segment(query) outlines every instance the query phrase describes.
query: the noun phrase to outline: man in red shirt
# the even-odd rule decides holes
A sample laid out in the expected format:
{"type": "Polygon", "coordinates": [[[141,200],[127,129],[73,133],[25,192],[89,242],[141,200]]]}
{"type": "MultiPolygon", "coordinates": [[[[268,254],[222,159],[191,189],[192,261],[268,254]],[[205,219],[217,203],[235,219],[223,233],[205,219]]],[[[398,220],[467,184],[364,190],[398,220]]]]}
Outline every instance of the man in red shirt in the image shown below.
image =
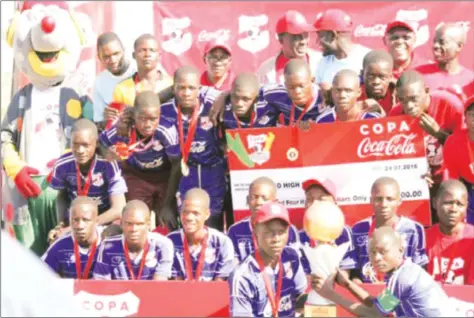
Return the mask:
{"type": "Polygon", "coordinates": [[[446,171],[446,174],[449,178],[461,180],[466,186],[468,190],[469,198],[467,216],[466,218],[468,223],[474,224],[474,151],[474,95],[465,104],[465,119],[466,129],[459,130],[449,136],[443,148],[444,165],[443,166],[446,171]]]}
{"type": "MultiPolygon", "coordinates": [[[[442,182],[442,173],[443,155],[442,146],[450,134],[462,127],[463,121],[462,103],[460,99],[451,93],[444,91],[429,92],[429,89],[425,86],[423,76],[419,73],[412,70],[408,70],[403,73],[398,80],[396,86],[397,97],[400,103],[393,107],[389,116],[408,115],[419,118],[420,125],[426,133],[425,138],[426,155],[429,163],[432,180],[434,184],[430,187],[430,194],[432,198],[436,194],[437,186],[442,182]]],[[[432,214],[433,219],[436,220],[437,216],[432,214]]]]}
{"type": "Polygon", "coordinates": [[[235,74],[231,71],[232,57],[232,52],[229,44],[222,40],[214,39],[207,43],[204,52],[204,61],[206,64],[206,70],[202,74],[200,80],[201,85],[214,87],[216,89],[225,91],[230,89],[235,76],[235,74]]]}
{"type": "Polygon", "coordinates": [[[462,27],[453,23],[448,24],[444,24],[436,30],[435,36],[432,47],[434,58],[436,62],[419,66],[415,69],[419,72],[424,75],[425,83],[431,90],[440,89],[452,89],[460,95],[464,95],[464,100],[474,94],[474,87],[469,90],[468,85],[474,82],[474,72],[461,65],[459,60],[459,56],[465,44],[466,32],[462,27]]]}
{"type": "Polygon", "coordinates": [[[474,273],[470,273],[472,266],[472,254],[474,250],[474,226],[465,223],[468,195],[465,187],[459,180],[447,180],[440,185],[435,202],[439,223],[433,226],[426,231],[427,246],[427,252],[429,259],[427,270],[433,277],[438,282],[449,284],[474,284],[474,273]]]}
{"type": "Polygon", "coordinates": [[[358,100],[361,101],[365,101],[369,105],[373,101],[379,104],[387,115],[391,110],[396,101],[395,94],[395,87],[393,79],[393,65],[394,65],[392,56],[388,52],[381,50],[373,50],[366,55],[363,60],[363,75],[364,83],[361,87],[361,95],[358,100]]]}
{"type": "Polygon", "coordinates": [[[416,38],[415,28],[407,22],[401,21],[393,21],[387,25],[384,38],[383,39],[385,45],[388,51],[393,58],[394,63],[393,72],[394,76],[397,80],[405,70],[414,68],[421,64],[420,59],[414,53],[416,38]]]}

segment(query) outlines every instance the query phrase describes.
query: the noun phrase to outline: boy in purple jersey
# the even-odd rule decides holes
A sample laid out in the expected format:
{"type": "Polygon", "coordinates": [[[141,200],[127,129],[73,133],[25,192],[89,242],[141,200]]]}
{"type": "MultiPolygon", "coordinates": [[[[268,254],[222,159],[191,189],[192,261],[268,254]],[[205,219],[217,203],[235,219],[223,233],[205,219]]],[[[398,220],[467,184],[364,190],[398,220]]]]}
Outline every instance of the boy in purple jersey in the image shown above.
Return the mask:
{"type": "MultiPolygon", "coordinates": [[[[305,209],[308,209],[312,205],[314,201],[327,201],[335,203],[336,192],[335,187],[330,180],[325,180],[324,182],[314,179],[310,179],[303,182],[302,186],[305,192],[305,209]]],[[[343,232],[341,234],[334,242],[337,246],[347,242],[351,243],[339,267],[348,275],[347,270],[354,268],[355,264],[354,246],[352,242],[352,232],[349,226],[344,226],[343,232]]],[[[299,232],[299,238],[301,245],[307,245],[305,246],[315,247],[317,243],[308,236],[304,229],[299,232]]],[[[309,263],[302,249],[301,250],[301,261],[306,274],[310,274],[311,270],[309,263]]]]}
{"type": "Polygon", "coordinates": [[[146,203],[151,211],[155,211],[157,219],[155,223],[172,228],[176,226],[175,197],[181,174],[179,161],[180,155],[178,132],[176,126],[161,116],[159,97],[151,91],[144,91],[136,96],[133,108],[121,117],[120,123],[108,130],[101,133],[100,138],[101,146],[105,148],[106,156],[121,162],[123,173],[128,187],[127,200],[140,200],[146,203]],[[121,124],[131,128],[126,136],[121,136],[121,124]]]}
{"type": "MultiPolygon", "coordinates": [[[[312,77],[310,68],[306,61],[299,59],[292,59],[285,65],[284,72],[285,85],[275,84],[266,85],[260,88],[259,96],[268,103],[268,107],[273,107],[273,111],[278,115],[282,115],[285,126],[303,126],[310,121],[315,121],[318,116],[323,112],[324,108],[318,87],[314,82],[314,77],[312,77]]],[[[212,121],[217,122],[218,117],[222,116],[226,99],[231,94],[227,92],[220,95],[212,107],[210,115],[212,121]]]]}
{"type": "Polygon", "coordinates": [[[329,108],[316,119],[316,123],[332,123],[338,121],[356,121],[374,118],[381,118],[380,114],[364,111],[362,102],[358,102],[358,98],[361,96],[360,81],[359,76],[354,70],[343,69],[345,70],[338,71],[333,80],[331,91],[334,107],[329,108]]]}
{"type": "Polygon", "coordinates": [[[70,221],[72,232],[60,237],[57,241],[52,244],[42,257],[42,260],[55,272],[61,277],[65,278],[84,279],[88,279],[92,277],[92,271],[96,262],[97,248],[101,241],[101,235],[96,227],[97,223],[98,209],[97,204],[92,198],[79,196],[75,198],[71,203],[70,212],[70,221]],[[79,263],[76,262],[79,258],[79,263]]]}
{"type": "Polygon", "coordinates": [[[222,233],[212,228],[206,228],[205,221],[210,217],[210,198],[206,191],[198,188],[194,188],[186,192],[180,212],[181,222],[183,229],[171,233],[167,236],[173,243],[175,251],[172,269],[172,278],[177,280],[216,281],[223,281],[227,279],[233,269],[234,251],[232,243],[228,237],[222,233]]]}
{"type": "Polygon", "coordinates": [[[235,79],[232,85],[230,96],[226,101],[222,122],[222,126],[224,130],[229,129],[272,127],[276,126],[277,120],[277,114],[274,110],[263,98],[260,94],[260,85],[257,76],[252,73],[240,73],[235,79]]]}
{"type": "Polygon", "coordinates": [[[297,251],[287,246],[290,223],[288,209],[276,202],[268,202],[259,208],[255,216],[255,239],[259,248],[245,259],[231,274],[229,278],[230,300],[230,308],[231,316],[236,317],[294,317],[298,298],[303,295],[307,287],[307,280],[300,262],[299,255],[297,251]]]}
{"type": "MultiPolygon", "coordinates": [[[[253,239],[253,230],[255,217],[257,210],[267,202],[277,202],[277,187],[273,180],[266,177],[260,177],[254,180],[253,180],[249,187],[249,192],[247,200],[251,214],[251,216],[232,225],[229,229],[227,234],[230,238],[233,244],[236,258],[239,263],[243,261],[248,255],[252,254],[255,250],[253,239]]],[[[299,241],[297,229],[292,225],[289,226],[289,236],[287,244],[299,251],[299,241]]]]}
{"type": "Polygon", "coordinates": [[[355,282],[374,283],[383,283],[383,276],[379,275],[370,263],[369,256],[368,241],[372,235],[374,229],[384,226],[389,226],[402,235],[404,246],[404,255],[415,263],[421,266],[425,266],[428,262],[428,258],[426,252],[426,240],[423,226],[419,223],[407,218],[397,215],[397,210],[401,203],[399,183],[394,179],[389,177],[381,177],[376,180],[372,186],[371,193],[371,201],[374,211],[374,216],[363,220],[355,224],[352,229],[355,251],[356,263],[351,275],[355,282]]]}
{"type": "Polygon", "coordinates": [[[105,239],[100,246],[96,264],[93,273],[94,279],[103,280],[167,280],[171,275],[171,269],[174,251],[172,242],[167,238],[161,234],[149,232],[150,224],[150,211],[144,202],[137,200],[133,200],[128,202],[123,211],[121,222],[123,235],[116,236],[105,239]]]}
{"type": "Polygon", "coordinates": [[[386,288],[377,298],[372,296],[360,286],[339,273],[330,276],[326,279],[313,275],[311,285],[320,295],[335,303],[340,305],[353,314],[359,317],[378,316],[417,317],[454,317],[454,311],[450,304],[450,300],[443,289],[423,268],[404,257],[404,245],[402,236],[390,227],[380,227],[375,230],[369,243],[370,255],[370,260],[374,268],[385,276],[386,288]],[[352,293],[360,302],[353,302],[336,292],[333,287],[335,278],[338,283],[352,293]]]}
{"type": "Polygon", "coordinates": [[[71,133],[71,152],[63,155],[55,163],[51,177],[50,186],[59,191],[56,204],[58,216],[59,226],[50,232],[49,239],[54,240],[62,233],[70,231],[67,212],[71,201],[78,196],[88,196],[98,201],[99,215],[97,221],[98,225],[106,225],[120,219],[121,212],[126,203],[125,198],[127,187],[118,164],[114,161],[110,162],[99,157],[96,153],[98,134],[97,128],[94,123],[86,119],[80,119],[74,123],[71,133]]]}
{"type": "Polygon", "coordinates": [[[174,88],[175,98],[161,106],[162,116],[175,124],[178,128],[179,140],[181,151],[181,165],[182,177],[179,185],[178,200],[178,205],[181,205],[180,198],[190,189],[198,187],[207,191],[211,198],[211,215],[207,222],[208,226],[221,230],[223,226],[223,204],[226,191],[226,174],[227,166],[218,135],[218,129],[209,120],[208,113],[211,106],[219,92],[211,87],[200,88],[200,75],[194,67],[186,66],[178,68],[174,75],[174,88]]]}

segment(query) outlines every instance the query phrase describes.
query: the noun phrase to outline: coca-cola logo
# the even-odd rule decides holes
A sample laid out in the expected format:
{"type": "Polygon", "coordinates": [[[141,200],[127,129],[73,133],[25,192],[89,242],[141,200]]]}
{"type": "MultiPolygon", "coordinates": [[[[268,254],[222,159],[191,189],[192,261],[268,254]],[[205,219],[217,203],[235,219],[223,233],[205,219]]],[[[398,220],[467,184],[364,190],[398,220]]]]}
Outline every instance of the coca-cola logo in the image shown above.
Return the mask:
{"type": "Polygon", "coordinates": [[[357,153],[360,158],[373,157],[393,156],[408,155],[412,155],[416,153],[415,144],[413,141],[417,135],[410,132],[410,127],[404,120],[400,122],[391,122],[393,121],[362,124],[360,127],[360,131],[361,135],[366,136],[361,142],[358,147],[357,153]],[[376,138],[371,138],[372,135],[378,136],[389,133],[388,134],[398,133],[390,137],[390,139],[380,140],[380,137],[376,138]]]}
{"type": "Polygon", "coordinates": [[[231,30],[227,29],[218,29],[220,30],[213,31],[209,31],[203,30],[199,33],[198,37],[198,41],[201,42],[206,42],[216,39],[214,40],[228,41],[230,38],[231,30]]]}
{"type": "Polygon", "coordinates": [[[359,144],[357,152],[360,158],[364,158],[374,156],[376,157],[389,156],[412,155],[416,153],[415,148],[415,144],[412,142],[417,135],[413,133],[408,135],[400,134],[393,136],[388,140],[374,141],[369,137],[367,137],[359,144]]]}
{"type": "Polygon", "coordinates": [[[375,24],[377,25],[370,26],[358,25],[354,32],[355,37],[380,37],[384,36],[386,27],[386,24],[375,24]]]}

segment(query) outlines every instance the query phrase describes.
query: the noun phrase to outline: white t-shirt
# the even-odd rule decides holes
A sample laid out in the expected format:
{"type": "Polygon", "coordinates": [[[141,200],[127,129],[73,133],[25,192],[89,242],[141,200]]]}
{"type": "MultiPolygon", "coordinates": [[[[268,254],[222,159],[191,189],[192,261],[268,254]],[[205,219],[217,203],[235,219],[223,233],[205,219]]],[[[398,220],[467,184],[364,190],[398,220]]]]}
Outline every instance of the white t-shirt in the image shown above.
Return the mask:
{"type": "Polygon", "coordinates": [[[135,61],[131,61],[129,66],[126,72],[120,76],[116,76],[111,73],[107,70],[105,70],[99,74],[96,78],[93,89],[92,97],[93,107],[93,118],[95,122],[104,121],[104,110],[107,105],[112,101],[113,97],[113,93],[116,85],[122,81],[132,76],[137,70],[135,61]]]}
{"type": "Polygon", "coordinates": [[[347,69],[354,70],[358,75],[362,69],[363,59],[367,53],[368,53],[372,50],[360,45],[356,44],[353,49],[346,58],[342,59],[338,59],[333,55],[324,56],[317,65],[315,71],[317,84],[324,83],[328,83],[332,85],[333,78],[340,70],[347,69]]]}
{"type": "Polygon", "coordinates": [[[25,136],[28,140],[27,144],[29,148],[26,153],[26,161],[28,165],[39,170],[41,175],[45,175],[49,173],[50,168],[47,168],[47,163],[52,160],[60,157],[66,144],[66,137],[62,125],[60,115],[60,107],[59,107],[61,87],[54,87],[43,90],[37,88],[33,85],[31,99],[32,102],[31,109],[28,113],[29,118],[25,118],[30,124],[31,133],[25,136]]]}

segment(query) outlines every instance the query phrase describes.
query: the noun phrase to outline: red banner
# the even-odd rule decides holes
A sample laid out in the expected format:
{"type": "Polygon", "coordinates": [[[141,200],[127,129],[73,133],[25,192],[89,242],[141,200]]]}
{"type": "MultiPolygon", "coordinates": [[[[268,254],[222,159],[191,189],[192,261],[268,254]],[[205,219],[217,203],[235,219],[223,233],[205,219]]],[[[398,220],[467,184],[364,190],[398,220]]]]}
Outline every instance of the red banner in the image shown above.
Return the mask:
{"type": "MultiPolygon", "coordinates": [[[[85,309],[92,312],[95,316],[109,316],[122,317],[126,316],[147,317],[229,317],[229,291],[227,282],[182,282],[172,281],[164,282],[142,281],[89,281],[75,281],[74,291],[77,298],[85,309]]],[[[443,287],[448,295],[463,301],[473,302],[474,286],[455,286],[447,285],[443,287]]],[[[377,295],[382,289],[383,285],[372,285],[364,284],[364,288],[372,295],[377,295]]],[[[339,307],[337,312],[339,317],[350,316],[345,310],[339,307]]],[[[472,311],[466,310],[466,317],[474,317],[474,307],[472,311]]],[[[351,297],[345,289],[336,289],[347,297],[351,297]]]]}
{"type": "Polygon", "coordinates": [[[352,122],[337,122],[329,125],[323,124],[315,124],[307,131],[289,127],[257,129],[231,130],[227,134],[232,194],[236,220],[248,214],[246,203],[249,184],[258,176],[269,176],[277,183],[279,200],[290,209],[292,222],[300,228],[304,209],[304,193],[301,185],[305,180],[314,178],[326,183],[330,183],[338,204],[346,215],[346,224],[350,225],[373,214],[370,202],[370,191],[373,181],[382,176],[394,177],[400,185],[403,202],[399,210],[401,214],[414,219],[425,225],[430,225],[429,192],[427,184],[421,177],[428,169],[428,164],[425,156],[424,135],[418,120],[405,116],[352,122]]]}
{"type": "MultiPolygon", "coordinates": [[[[454,6],[441,2],[424,1],[414,2],[361,2],[357,1],[319,2],[309,2],[289,1],[285,2],[235,1],[230,4],[226,2],[201,2],[197,5],[192,5],[188,2],[165,1],[154,3],[156,34],[162,42],[163,64],[168,71],[172,72],[181,65],[193,65],[204,69],[203,49],[206,42],[213,38],[220,38],[229,40],[233,48],[233,69],[237,71],[256,71],[262,62],[278,53],[279,45],[275,31],[276,21],[288,10],[297,10],[305,15],[308,22],[313,23],[319,13],[330,8],[342,9],[350,15],[354,23],[353,38],[355,42],[370,48],[384,48],[383,35],[387,24],[394,19],[409,21],[417,26],[417,47],[414,53],[423,61],[433,60],[431,48],[435,29],[442,22],[458,22],[468,29],[467,38],[472,40],[473,36],[471,25],[474,20],[474,2],[468,1],[456,2],[454,6]]],[[[461,55],[461,61],[466,67],[474,69],[472,54],[474,50],[474,42],[468,40],[461,55]]],[[[318,51],[314,34],[310,40],[310,46],[318,51]]]]}

